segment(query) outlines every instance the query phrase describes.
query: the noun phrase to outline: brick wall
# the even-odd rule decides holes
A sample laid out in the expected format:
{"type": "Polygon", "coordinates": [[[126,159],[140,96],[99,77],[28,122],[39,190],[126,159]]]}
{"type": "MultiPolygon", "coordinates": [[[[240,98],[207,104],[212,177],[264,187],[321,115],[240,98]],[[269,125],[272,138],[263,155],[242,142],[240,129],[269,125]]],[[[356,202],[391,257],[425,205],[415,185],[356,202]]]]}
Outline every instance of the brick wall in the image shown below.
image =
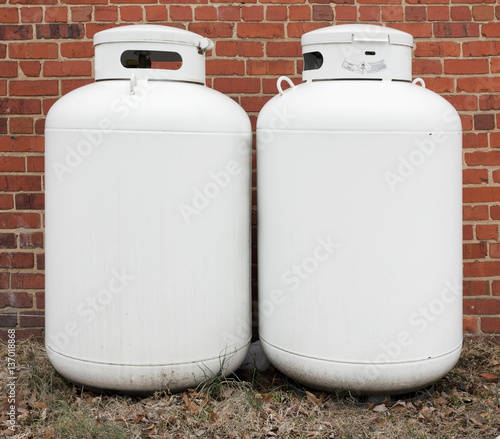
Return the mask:
{"type": "MultiPolygon", "coordinates": [[[[0,0],[0,226],[0,331],[17,326],[19,337],[42,333],[44,301],[43,173],[44,119],[49,109],[58,97],[92,81],[93,59],[92,37],[98,31],[121,24],[146,23],[171,24],[209,37],[217,43],[207,58],[208,85],[231,96],[240,103],[250,116],[254,127],[259,110],[276,92],[276,78],[285,74],[299,82],[302,67],[300,37],[304,32],[335,23],[361,22],[386,25],[411,33],[416,41],[413,66],[414,75],[425,78],[427,87],[449,100],[461,114],[464,132],[464,332],[475,334],[500,332],[500,244],[497,239],[500,217],[500,125],[500,6],[493,0],[475,0],[467,2],[459,0],[303,0],[294,2],[285,0],[247,0],[237,3],[218,0],[5,0],[0,0]]],[[[254,254],[254,294],[256,290],[256,259],[254,254]]],[[[253,225],[257,221],[254,208],[253,225]]],[[[255,248],[256,234],[254,229],[253,238],[255,248]]]]}

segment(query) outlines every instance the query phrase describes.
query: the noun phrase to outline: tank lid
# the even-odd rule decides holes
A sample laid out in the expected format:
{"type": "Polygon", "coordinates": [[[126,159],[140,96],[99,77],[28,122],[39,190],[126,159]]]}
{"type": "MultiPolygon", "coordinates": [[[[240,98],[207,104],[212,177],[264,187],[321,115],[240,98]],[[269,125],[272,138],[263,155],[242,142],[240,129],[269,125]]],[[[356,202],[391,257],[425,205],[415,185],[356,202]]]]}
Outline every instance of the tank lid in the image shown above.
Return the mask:
{"type": "Polygon", "coordinates": [[[411,34],[394,29],[386,27],[374,25],[350,24],[326,27],[303,34],[301,40],[302,45],[318,44],[337,43],[368,42],[385,42],[391,44],[413,47],[413,38],[411,34]]]}
{"type": "Polygon", "coordinates": [[[94,35],[94,46],[105,43],[126,42],[150,42],[169,43],[195,46],[204,52],[213,48],[213,42],[209,39],[189,31],[169,26],[151,25],[128,25],[126,26],[121,26],[99,32],[94,35]]]}

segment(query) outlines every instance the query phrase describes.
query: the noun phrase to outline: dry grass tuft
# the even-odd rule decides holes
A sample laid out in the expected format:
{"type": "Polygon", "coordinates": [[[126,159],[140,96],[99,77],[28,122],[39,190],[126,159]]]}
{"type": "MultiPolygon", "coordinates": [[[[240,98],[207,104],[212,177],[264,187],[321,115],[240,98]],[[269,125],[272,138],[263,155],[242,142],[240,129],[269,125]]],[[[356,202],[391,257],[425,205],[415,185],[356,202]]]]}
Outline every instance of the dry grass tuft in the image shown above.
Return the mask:
{"type": "MultiPolygon", "coordinates": [[[[7,429],[8,399],[4,397],[0,429],[0,437],[19,438],[69,439],[96,438],[108,439],[161,438],[241,438],[245,439],[275,437],[294,438],[494,438],[500,434],[500,389],[496,376],[500,375],[500,345],[493,339],[467,339],[459,364],[446,376],[434,385],[433,391],[426,398],[398,401],[381,401],[377,403],[365,403],[343,391],[330,394],[310,390],[291,382],[273,368],[267,373],[247,372],[227,378],[220,375],[208,378],[199,388],[172,395],[164,392],[145,397],[99,394],[71,384],[55,372],[49,363],[42,345],[34,341],[19,342],[16,348],[16,383],[17,428],[15,433],[7,429]]],[[[0,384],[4,390],[10,378],[5,366],[0,374],[0,384]]],[[[7,365],[7,346],[0,344],[0,355],[7,365]]]]}

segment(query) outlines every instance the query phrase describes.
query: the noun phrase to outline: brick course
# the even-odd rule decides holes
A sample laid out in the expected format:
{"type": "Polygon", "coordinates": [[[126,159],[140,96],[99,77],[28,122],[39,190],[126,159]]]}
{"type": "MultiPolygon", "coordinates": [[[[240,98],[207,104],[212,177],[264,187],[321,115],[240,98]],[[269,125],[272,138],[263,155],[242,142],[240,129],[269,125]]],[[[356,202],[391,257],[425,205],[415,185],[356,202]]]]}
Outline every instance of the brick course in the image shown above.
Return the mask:
{"type": "MultiPolygon", "coordinates": [[[[0,16],[0,312],[12,315],[0,317],[0,334],[14,324],[20,329],[18,336],[42,334],[44,298],[43,179],[44,119],[51,105],[62,95],[92,81],[93,56],[92,37],[96,32],[122,24],[154,23],[172,25],[195,32],[213,39],[216,47],[207,55],[207,84],[237,100],[248,113],[254,127],[259,110],[276,92],[276,80],[281,75],[287,75],[296,83],[300,82],[301,66],[300,36],[305,32],[333,24],[356,23],[382,24],[411,33],[415,37],[414,74],[424,78],[428,88],[442,95],[456,107],[462,117],[464,137],[464,331],[469,334],[500,334],[500,245],[497,241],[500,221],[500,82],[500,7],[492,0],[452,0],[336,0],[329,3],[322,0],[246,0],[240,3],[221,0],[4,0],[0,16]]],[[[254,254],[254,299],[257,286],[254,254]]],[[[252,233],[254,253],[256,246],[256,232],[252,233]]],[[[255,205],[251,222],[256,227],[255,205]]]]}

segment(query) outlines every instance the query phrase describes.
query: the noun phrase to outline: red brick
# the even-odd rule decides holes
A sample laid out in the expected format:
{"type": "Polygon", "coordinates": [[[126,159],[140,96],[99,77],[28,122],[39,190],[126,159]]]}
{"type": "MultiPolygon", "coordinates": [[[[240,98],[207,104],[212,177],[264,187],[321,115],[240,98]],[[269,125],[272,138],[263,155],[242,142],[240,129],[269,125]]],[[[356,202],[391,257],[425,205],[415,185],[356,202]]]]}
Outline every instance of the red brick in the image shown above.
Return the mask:
{"type": "Polygon", "coordinates": [[[17,247],[17,236],[13,233],[0,233],[0,248],[5,249],[13,249],[17,247]]]}
{"type": "Polygon", "coordinates": [[[19,65],[24,74],[29,77],[37,77],[40,75],[41,67],[41,63],[38,61],[21,61],[20,60],[19,65]]]}
{"type": "Polygon", "coordinates": [[[92,17],[92,6],[79,6],[77,7],[71,7],[71,15],[72,21],[77,22],[87,22],[91,21],[92,17]]]}
{"type": "MultiPolygon", "coordinates": [[[[0,118],[0,134],[7,134],[7,119],[5,118],[0,118]]],[[[3,90],[0,92],[0,96],[3,92],[3,95],[6,95],[6,87],[5,85],[5,90],[1,85],[2,82],[0,80],[0,90],[3,90]]]]}
{"type": "Polygon", "coordinates": [[[463,245],[463,259],[484,259],[487,253],[487,247],[486,243],[482,242],[480,243],[472,243],[463,245]]]}
{"type": "Polygon", "coordinates": [[[287,33],[289,38],[299,38],[305,33],[311,31],[328,26],[329,25],[325,23],[315,22],[299,22],[295,23],[287,23],[287,33]]]}
{"type": "Polygon", "coordinates": [[[183,21],[187,21],[192,20],[192,10],[190,6],[180,6],[175,5],[171,6],[169,10],[171,19],[174,20],[183,21]]]}
{"type": "Polygon", "coordinates": [[[448,21],[450,17],[450,11],[448,7],[449,6],[428,6],[427,9],[428,20],[431,21],[448,21]]]}
{"type": "MultiPolygon", "coordinates": [[[[218,11],[214,10],[214,16],[209,20],[217,20],[218,17],[220,21],[240,21],[241,11],[240,7],[236,6],[219,6],[218,11]]],[[[197,9],[202,8],[199,5],[197,9]]]]}
{"type": "MultiPolygon", "coordinates": [[[[194,14],[195,20],[208,21],[213,21],[217,20],[217,10],[215,7],[211,6],[197,6],[194,10],[194,14]]],[[[239,15],[239,8],[235,7],[230,7],[228,8],[233,8],[237,10],[238,12],[238,17],[239,15]]],[[[220,11],[221,7],[219,9],[219,14],[220,16],[220,11]]],[[[227,8],[229,7],[224,7],[227,8]]]]}
{"type": "Polygon", "coordinates": [[[83,87],[83,86],[94,82],[95,81],[91,78],[87,78],[89,79],[66,79],[61,81],[61,94],[64,95],[78,88],[83,87]]]}
{"type": "MultiPolygon", "coordinates": [[[[0,172],[23,172],[25,169],[25,159],[26,158],[22,157],[0,156],[0,172]]],[[[11,118],[8,125],[12,125],[12,120],[16,121],[21,118],[11,118]]],[[[31,120],[30,118],[26,120],[31,120]]]]}
{"type": "Polygon", "coordinates": [[[494,7],[492,6],[473,6],[472,9],[472,15],[475,21],[492,21],[494,18],[494,7]]]}
{"type": "Polygon", "coordinates": [[[266,19],[269,21],[286,21],[288,13],[287,8],[286,6],[268,6],[266,10],[266,19]]]}
{"type": "Polygon", "coordinates": [[[247,60],[247,74],[252,75],[286,75],[295,73],[295,65],[293,61],[277,60],[247,60]]]}
{"type": "Polygon", "coordinates": [[[424,6],[408,6],[406,7],[405,8],[405,17],[407,21],[426,21],[427,19],[427,14],[426,7],[424,6]]]}
{"type": "Polygon", "coordinates": [[[27,159],[27,171],[30,172],[43,172],[44,170],[44,157],[42,156],[28,156],[27,159]]]}
{"type": "Polygon", "coordinates": [[[7,49],[7,45],[5,44],[0,44],[0,59],[5,59],[6,57],[7,49]]]}
{"type": "MultiPolygon", "coordinates": [[[[42,135],[46,134],[45,133],[45,119],[37,119],[35,122],[35,134],[42,135]]],[[[28,163],[30,162],[30,158],[28,156],[28,163]]]]}
{"type": "Polygon", "coordinates": [[[483,77],[459,77],[457,80],[457,92],[470,92],[474,93],[489,92],[500,92],[500,77],[483,77]]]}
{"type": "Polygon", "coordinates": [[[473,232],[473,226],[471,225],[463,225],[463,240],[472,240],[474,239],[473,232]]]}
{"type": "Polygon", "coordinates": [[[463,296],[479,296],[490,295],[489,281],[463,281],[463,296]]]}
{"type": "Polygon", "coordinates": [[[58,56],[58,51],[57,44],[53,43],[11,43],[9,46],[9,55],[11,58],[24,59],[56,59],[58,56]]]}
{"type": "Polygon", "coordinates": [[[444,59],[444,74],[476,74],[489,73],[489,61],[486,59],[444,59]]]}
{"type": "Polygon", "coordinates": [[[433,91],[437,93],[442,93],[453,92],[455,91],[454,80],[453,78],[443,77],[426,77],[425,80],[426,84],[426,88],[433,91]]]}
{"type": "Polygon", "coordinates": [[[145,6],[146,18],[147,21],[167,21],[168,17],[168,14],[167,7],[162,5],[155,5],[153,6],[145,6]]]}
{"type": "Polygon", "coordinates": [[[403,7],[399,6],[383,6],[381,7],[382,19],[384,21],[403,21],[403,17],[404,15],[403,11],[403,7]]]}
{"type": "Polygon", "coordinates": [[[284,25],[280,23],[238,23],[237,28],[237,33],[238,37],[243,38],[284,38],[284,25]]]}
{"type": "Polygon", "coordinates": [[[26,25],[14,25],[0,25],[0,40],[29,40],[33,38],[33,31],[32,26],[26,25]]]}
{"type": "Polygon", "coordinates": [[[414,52],[414,56],[419,57],[451,57],[460,56],[460,44],[458,43],[446,41],[435,42],[435,41],[430,42],[426,41],[417,41],[416,44],[416,48],[414,52]]]}
{"type": "Polygon", "coordinates": [[[85,30],[83,24],[79,23],[80,24],[37,24],[36,27],[37,39],[79,39],[85,37],[85,30]]]}
{"type": "Polygon", "coordinates": [[[242,60],[235,60],[213,59],[209,59],[206,63],[206,70],[207,74],[212,75],[243,75],[245,71],[245,62],[242,60]]]}
{"type": "Polygon", "coordinates": [[[477,319],[476,317],[463,317],[463,332],[467,334],[474,334],[478,332],[478,328],[477,319]]]}
{"type": "MultiPolygon", "coordinates": [[[[456,110],[461,111],[476,111],[478,108],[478,101],[477,96],[472,95],[455,94],[451,95],[441,95],[453,105],[456,110]]],[[[466,136],[475,136],[475,133],[467,133],[466,136]]],[[[487,145],[487,138],[483,139],[486,141],[485,148],[487,145]]],[[[475,146],[477,147],[478,143],[476,142],[475,146]]]]}
{"type": "Polygon", "coordinates": [[[363,21],[379,21],[380,19],[380,7],[378,6],[359,6],[359,19],[363,21]]]}
{"type": "Polygon", "coordinates": [[[11,96],[37,96],[58,95],[58,84],[56,80],[32,81],[34,80],[28,81],[23,80],[21,81],[11,81],[9,85],[9,92],[11,96]]]}
{"type": "Polygon", "coordinates": [[[332,7],[329,5],[314,5],[312,11],[312,16],[314,21],[332,21],[334,16],[332,7]]]}
{"type": "Polygon", "coordinates": [[[500,59],[498,58],[493,58],[495,59],[491,59],[491,73],[500,73],[500,59]]]}
{"type": "Polygon", "coordinates": [[[19,21],[19,12],[18,8],[8,8],[4,7],[0,9],[0,23],[18,23],[19,21]]]}
{"type": "Polygon", "coordinates": [[[493,182],[496,183],[500,183],[500,170],[498,169],[494,169],[492,173],[493,182]]]}
{"type": "Polygon", "coordinates": [[[38,193],[30,193],[28,194],[18,194],[15,196],[16,208],[18,210],[44,210],[44,194],[38,193]]]}
{"type": "Polygon", "coordinates": [[[67,61],[45,61],[43,68],[43,73],[45,77],[52,76],[60,77],[65,76],[90,76],[92,73],[92,67],[90,61],[67,61]]]}
{"type": "Polygon", "coordinates": [[[17,76],[18,74],[18,67],[17,62],[4,61],[0,61],[0,77],[7,78],[13,78],[17,76]]]}
{"type": "MultiPolygon", "coordinates": [[[[357,3],[362,4],[390,4],[401,4],[403,0],[358,0],[357,3]]],[[[349,3],[353,5],[354,1],[348,1],[350,2],[339,0],[333,2],[336,3],[349,3]]]]}
{"type": "Polygon", "coordinates": [[[487,205],[477,205],[471,206],[465,205],[467,206],[463,206],[463,220],[468,221],[489,220],[489,209],[487,205]]]}
{"type": "Polygon", "coordinates": [[[477,225],[476,226],[476,235],[477,239],[481,240],[498,239],[498,226],[496,225],[487,225],[479,224],[477,225]]]}
{"type": "Polygon", "coordinates": [[[97,21],[117,21],[118,19],[118,7],[116,6],[95,6],[94,11],[94,19],[97,21]]]}
{"type": "Polygon", "coordinates": [[[24,23],[41,23],[43,20],[43,9],[40,7],[25,7],[21,8],[21,22],[24,23]]]}
{"type": "Polygon", "coordinates": [[[394,28],[411,34],[416,38],[428,38],[432,36],[432,23],[391,23],[388,27],[394,28]]]}
{"type": "Polygon", "coordinates": [[[483,262],[468,262],[464,263],[464,277],[484,277],[497,276],[499,272],[500,268],[500,261],[487,261],[483,262]]]}
{"type": "Polygon", "coordinates": [[[477,130],[491,130],[495,128],[495,119],[493,114],[475,114],[474,117],[474,128],[477,130]]]}
{"type": "Polygon", "coordinates": [[[492,334],[496,334],[500,333],[500,317],[482,317],[481,320],[481,330],[485,333],[492,334]]]}
{"type": "Polygon", "coordinates": [[[434,33],[436,37],[479,37],[479,25],[475,23],[434,23],[434,33]]]}
{"type": "Polygon", "coordinates": [[[210,38],[218,38],[233,37],[233,28],[234,24],[232,23],[206,22],[208,23],[200,22],[198,23],[190,23],[188,26],[188,30],[210,38]]]}
{"type": "Polygon", "coordinates": [[[36,304],[36,308],[38,309],[42,309],[42,311],[45,307],[45,292],[41,291],[43,292],[38,292],[35,294],[36,304]]]}
{"type": "Polygon", "coordinates": [[[10,273],[1,273],[0,271],[0,289],[8,289],[10,284],[10,273]]]}
{"type": "Polygon", "coordinates": [[[463,190],[463,199],[464,203],[490,202],[496,202],[500,201],[500,187],[465,187],[463,190]]]}
{"type": "MultiPolygon", "coordinates": [[[[9,118],[9,129],[11,134],[33,134],[33,119],[26,117],[21,117],[19,118],[9,118]]],[[[24,171],[24,158],[14,157],[10,157],[13,159],[22,159],[22,169],[16,169],[19,170],[24,171]]],[[[0,157],[0,165],[2,161],[0,157]]],[[[1,170],[1,164],[0,167],[1,170]]]]}
{"type": "Polygon", "coordinates": [[[496,148],[500,148],[500,132],[491,132],[489,133],[490,139],[490,146],[496,148]]]}
{"type": "Polygon", "coordinates": [[[215,78],[213,84],[213,88],[223,93],[260,93],[260,80],[257,78],[215,78]]]}
{"type": "Polygon", "coordinates": [[[498,243],[490,243],[489,246],[489,253],[490,258],[500,258],[500,244],[498,243]]]}
{"type": "Polygon", "coordinates": [[[30,311],[29,314],[20,314],[19,319],[19,323],[21,327],[37,327],[44,326],[44,313],[39,311],[30,311]]]}
{"type": "MultiPolygon", "coordinates": [[[[241,97],[241,104],[245,111],[250,112],[260,112],[262,108],[273,96],[267,96],[247,97],[241,97]]],[[[254,205],[256,200],[254,200],[253,203],[254,205]]]]}
{"type": "Polygon", "coordinates": [[[464,315],[491,315],[500,314],[500,299],[464,299],[464,315]]]}
{"type": "Polygon", "coordinates": [[[417,75],[421,75],[436,74],[438,75],[442,73],[442,61],[439,59],[414,59],[412,64],[413,74],[417,75]]]}
{"type": "Polygon", "coordinates": [[[500,55],[500,41],[474,41],[472,42],[466,42],[462,44],[463,52],[463,56],[480,56],[478,57],[500,55]]]}
{"type": "Polygon", "coordinates": [[[34,268],[34,255],[31,253],[8,253],[4,252],[0,254],[0,268],[34,268]]]}
{"type": "Polygon", "coordinates": [[[139,6],[121,6],[120,9],[120,16],[123,21],[141,21],[143,17],[143,11],[141,7],[139,6]]]}
{"type": "Polygon", "coordinates": [[[39,114],[41,110],[41,105],[39,100],[29,99],[2,99],[0,102],[0,114],[15,114],[19,115],[24,114],[39,114]]]}
{"type": "Polygon", "coordinates": [[[12,288],[21,289],[40,289],[44,288],[44,274],[22,273],[13,273],[11,276],[11,284],[12,288]]]}
{"type": "Polygon", "coordinates": [[[357,11],[355,6],[340,5],[336,5],[335,10],[336,21],[356,21],[357,17],[357,11]]]}
{"type": "Polygon", "coordinates": [[[451,14],[451,19],[454,21],[470,21],[472,18],[470,9],[466,6],[453,6],[450,8],[451,14]]]}
{"type": "Polygon", "coordinates": [[[489,23],[481,25],[481,35],[488,38],[496,38],[500,37],[500,23],[489,23]]]}
{"type": "Polygon", "coordinates": [[[499,296],[500,294],[500,281],[493,281],[492,284],[492,295],[497,296],[499,296]]]}
{"type": "Polygon", "coordinates": [[[58,22],[63,23],[67,22],[68,11],[68,7],[47,7],[45,10],[45,21],[48,22],[58,22]]]}
{"type": "Polygon", "coordinates": [[[266,55],[274,57],[300,57],[302,54],[301,45],[299,41],[293,42],[270,42],[266,43],[266,55]]]}
{"type": "Polygon", "coordinates": [[[32,294],[25,292],[8,292],[4,293],[0,293],[0,308],[8,307],[21,308],[31,308],[33,305],[33,298],[32,294]]]}
{"type": "Polygon", "coordinates": [[[20,234],[19,239],[19,245],[21,249],[26,249],[43,248],[43,232],[35,232],[37,233],[24,234],[20,234]]]}
{"type": "Polygon", "coordinates": [[[40,224],[40,215],[33,213],[0,213],[0,228],[5,229],[28,228],[39,228],[40,224]]]}
{"type": "Polygon", "coordinates": [[[479,108],[482,110],[500,110],[500,95],[482,95],[479,99],[479,108]]]}
{"type": "Polygon", "coordinates": [[[41,180],[39,176],[27,175],[0,175],[0,191],[7,191],[11,192],[20,191],[37,191],[41,190],[41,180]]]}
{"type": "Polygon", "coordinates": [[[232,56],[257,57],[261,57],[264,53],[263,48],[263,44],[259,42],[243,41],[218,41],[216,44],[216,52],[218,56],[232,56]]]}
{"type": "Polygon", "coordinates": [[[37,270],[45,270],[45,254],[41,253],[37,253],[36,256],[36,266],[37,270]]]}
{"type": "Polygon", "coordinates": [[[262,21],[264,18],[264,10],[263,6],[258,5],[260,6],[245,6],[241,8],[241,17],[243,21],[262,21]]]}
{"type": "Polygon", "coordinates": [[[299,3],[305,3],[306,0],[261,0],[261,3],[299,3]]]}
{"type": "Polygon", "coordinates": [[[60,46],[61,52],[61,56],[69,58],[90,58],[94,55],[94,51],[92,42],[63,42],[60,46]]]}

